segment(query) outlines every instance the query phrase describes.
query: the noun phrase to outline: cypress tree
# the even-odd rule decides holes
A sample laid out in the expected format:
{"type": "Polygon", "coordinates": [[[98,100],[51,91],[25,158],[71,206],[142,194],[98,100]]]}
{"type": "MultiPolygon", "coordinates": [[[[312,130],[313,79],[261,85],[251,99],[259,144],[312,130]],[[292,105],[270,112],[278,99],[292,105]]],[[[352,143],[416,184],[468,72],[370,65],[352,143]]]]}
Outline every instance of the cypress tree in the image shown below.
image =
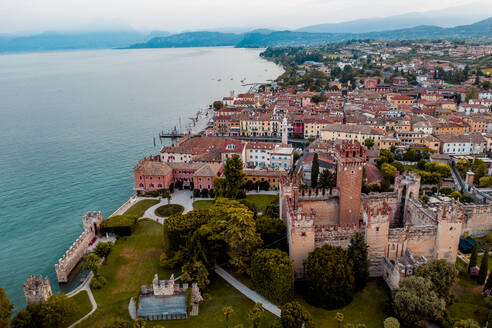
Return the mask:
{"type": "Polygon", "coordinates": [[[489,275],[485,285],[483,289],[483,291],[490,290],[492,290],[492,270],[491,273],[489,275]]]}
{"type": "Polygon", "coordinates": [[[470,269],[475,266],[477,265],[477,258],[478,248],[478,244],[476,241],[473,247],[472,252],[469,263],[468,269],[468,273],[470,273],[470,269]]]}
{"type": "Polygon", "coordinates": [[[365,286],[369,276],[368,248],[362,233],[357,233],[352,236],[350,245],[347,250],[348,256],[352,261],[354,265],[353,269],[355,281],[356,290],[362,290],[365,286]]]}
{"type": "Polygon", "coordinates": [[[311,188],[316,188],[317,186],[319,171],[319,162],[318,155],[319,154],[315,153],[313,159],[311,170],[311,188]]]}
{"type": "Polygon", "coordinates": [[[485,249],[485,251],[481,262],[479,275],[477,281],[480,285],[483,285],[487,276],[488,272],[488,249],[485,249]]]}

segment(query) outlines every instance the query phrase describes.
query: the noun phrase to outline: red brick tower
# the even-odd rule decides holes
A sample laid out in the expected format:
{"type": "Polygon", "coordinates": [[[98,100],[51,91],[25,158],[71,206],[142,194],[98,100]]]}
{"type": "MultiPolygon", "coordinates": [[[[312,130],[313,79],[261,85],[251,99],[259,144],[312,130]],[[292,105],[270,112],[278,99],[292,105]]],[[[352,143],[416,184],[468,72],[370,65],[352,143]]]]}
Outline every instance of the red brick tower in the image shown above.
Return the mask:
{"type": "Polygon", "coordinates": [[[340,145],[336,145],[337,169],[337,187],[339,191],[339,224],[358,224],[360,219],[361,193],[363,174],[363,167],[366,160],[366,149],[357,141],[345,141],[340,145]]]}

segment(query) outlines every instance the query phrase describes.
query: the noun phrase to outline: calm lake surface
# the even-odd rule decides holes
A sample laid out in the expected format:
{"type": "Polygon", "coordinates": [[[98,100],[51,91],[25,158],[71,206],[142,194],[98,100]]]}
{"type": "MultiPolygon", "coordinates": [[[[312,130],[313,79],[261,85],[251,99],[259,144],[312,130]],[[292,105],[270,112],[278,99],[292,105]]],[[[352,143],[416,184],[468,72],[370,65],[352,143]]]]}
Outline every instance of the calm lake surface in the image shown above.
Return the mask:
{"type": "Polygon", "coordinates": [[[2,178],[0,185],[0,282],[18,311],[25,306],[23,284],[31,273],[48,275],[54,292],[60,291],[53,266],[82,231],[81,217],[88,211],[101,210],[106,218],[133,194],[132,168],[141,157],[158,152],[160,143],[157,137],[157,148],[153,147],[153,138],[159,131],[177,126],[181,115],[183,127],[198,110],[228,94],[230,90],[247,91],[247,87],[241,87],[241,79],[246,78],[248,82],[260,82],[275,78],[283,72],[281,68],[260,58],[259,50],[224,48],[185,48],[181,49],[109,50],[0,55],[0,171],[2,178]]]}

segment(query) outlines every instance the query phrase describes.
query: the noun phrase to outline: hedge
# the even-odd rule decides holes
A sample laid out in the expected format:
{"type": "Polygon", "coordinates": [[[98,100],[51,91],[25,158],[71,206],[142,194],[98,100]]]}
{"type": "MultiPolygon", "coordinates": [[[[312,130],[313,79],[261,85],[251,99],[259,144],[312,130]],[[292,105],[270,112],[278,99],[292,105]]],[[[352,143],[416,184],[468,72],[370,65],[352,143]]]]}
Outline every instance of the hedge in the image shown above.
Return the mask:
{"type": "Polygon", "coordinates": [[[131,235],[136,225],[138,219],[138,215],[117,215],[109,218],[102,222],[101,226],[100,226],[102,234],[111,233],[121,236],[127,236],[131,235]]]}

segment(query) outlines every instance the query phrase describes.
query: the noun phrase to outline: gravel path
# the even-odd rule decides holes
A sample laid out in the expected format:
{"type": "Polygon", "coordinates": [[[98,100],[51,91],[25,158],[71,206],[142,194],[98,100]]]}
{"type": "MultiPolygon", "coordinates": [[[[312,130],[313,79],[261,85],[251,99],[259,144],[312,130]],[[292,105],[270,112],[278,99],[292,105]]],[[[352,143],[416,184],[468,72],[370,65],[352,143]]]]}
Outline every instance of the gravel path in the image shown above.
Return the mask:
{"type": "Polygon", "coordinates": [[[244,295],[256,303],[258,302],[262,303],[264,309],[270,312],[276,316],[280,318],[281,312],[280,308],[252,290],[250,289],[220,267],[216,266],[214,270],[221,277],[225,280],[232,286],[244,295]]]}

